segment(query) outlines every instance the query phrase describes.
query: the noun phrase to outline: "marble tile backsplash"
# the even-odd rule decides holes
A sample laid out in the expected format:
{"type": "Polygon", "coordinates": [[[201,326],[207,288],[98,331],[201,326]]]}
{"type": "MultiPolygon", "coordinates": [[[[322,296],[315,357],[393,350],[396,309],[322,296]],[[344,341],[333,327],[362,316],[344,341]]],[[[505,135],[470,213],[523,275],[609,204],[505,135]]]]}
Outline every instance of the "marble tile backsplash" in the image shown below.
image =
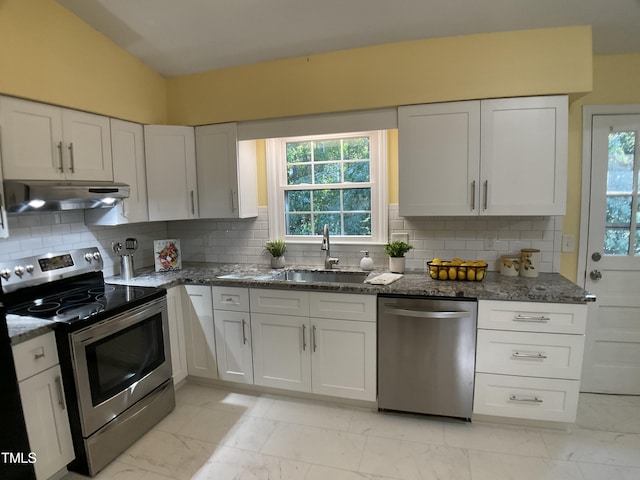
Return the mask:
{"type": "MultiPolygon", "coordinates": [[[[0,261],[64,249],[99,246],[105,260],[105,275],[119,274],[119,261],[111,249],[112,240],[123,242],[126,237],[138,238],[139,249],[134,258],[135,268],[153,265],[153,239],[180,238],[184,261],[269,264],[269,257],[263,254],[263,245],[269,238],[267,207],[260,207],[258,218],[238,220],[198,220],[146,223],[109,227],[85,226],[83,211],[77,211],[9,216],[10,238],[0,240],[0,261]]],[[[398,205],[389,205],[389,233],[407,233],[414,248],[407,255],[407,269],[423,269],[426,262],[436,257],[450,259],[456,257],[487,260],[490,270],[498,270],[497,261],[502,254],[518,251],[522,248],[539,248],[542,253],[541,272],[559,272],[562,229],[562,217],[427,217],[405,218],[398,216],[398,205]],[[485,249],[485,237],[493,237],[495,241],[492,249],[485,249]]],[[[358,267],[362,250],[368,249],[377,269],[387,269],[388,259],[382,245],[341,245],[333,243],[331,247],[332,256],[340,258],[340,266],[358,267]]],[[[320,248],[320,241],[309,244],[289,244],[286,255],[288,265],[301,264],[322,266],[325,253],[320,248]]]]}

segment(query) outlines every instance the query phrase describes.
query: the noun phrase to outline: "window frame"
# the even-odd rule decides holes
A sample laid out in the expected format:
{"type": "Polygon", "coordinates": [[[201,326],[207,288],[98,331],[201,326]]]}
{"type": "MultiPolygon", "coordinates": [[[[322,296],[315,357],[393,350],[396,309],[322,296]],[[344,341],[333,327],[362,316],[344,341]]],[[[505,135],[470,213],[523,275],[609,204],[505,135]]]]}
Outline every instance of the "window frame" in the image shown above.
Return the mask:
{"type": "Polygon", "coordinates": [[[269,232],[270,238],[282,238],[291,243],[317,243],[322,235],[286,235],[284,192],[288,190],[302,190],[311,185],[312,189],[323,189],[317,184],[309,184],[287,185],[286,168],[286,143],[291,142],[316,141],[337,139],[356,138],[366,136],[370,137],[370,181],[365,183],[361,182],[348,182],[325,185],[331,189],[358,188],[371,188],[371,217],[372,221],[371,236],[354,236],[332,235],[332,244],[365,244],[370,245],[386,243],[388,228],[387,195],[387,159],[388,155],[387,142],[387,130],[376,130],[374,131],[353,132],[276,138],[266,139],[267,182],[268,192],[269,232]]]}

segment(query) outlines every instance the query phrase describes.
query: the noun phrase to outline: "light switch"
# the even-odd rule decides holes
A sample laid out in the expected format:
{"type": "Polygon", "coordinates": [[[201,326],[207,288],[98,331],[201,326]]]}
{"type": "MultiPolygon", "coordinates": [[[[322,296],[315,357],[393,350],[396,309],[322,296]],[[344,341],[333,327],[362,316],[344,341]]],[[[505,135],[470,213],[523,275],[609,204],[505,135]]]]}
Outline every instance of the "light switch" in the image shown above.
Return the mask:
{"type": "Polygon", "coordinates": [[[574,235],[565,234],[567,235],[562,235],[562,246],[561,251],[565,253],[570,253],[574,252],[575,236],[574,238],[574,235]]]}

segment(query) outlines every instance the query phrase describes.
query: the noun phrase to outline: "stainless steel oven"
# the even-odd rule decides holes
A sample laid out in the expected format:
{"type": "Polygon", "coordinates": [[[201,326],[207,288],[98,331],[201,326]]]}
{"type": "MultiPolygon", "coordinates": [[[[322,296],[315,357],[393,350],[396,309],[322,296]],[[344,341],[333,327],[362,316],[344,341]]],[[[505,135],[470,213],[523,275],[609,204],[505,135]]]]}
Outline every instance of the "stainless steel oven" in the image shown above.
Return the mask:
{"type": "Polygon", "coordinates": [[[0,265],[0,273],[21,272],[9,276],[5,296],[8,300],[8,311],[15,315],[36,316],[56,323],[56,337],[76,459],[67,468],[84,474],[95,475],[176,407],[172,377],[166,297],[166,290],[160,288],[105,284],[102,274],[102,261],[97,247],[18,260],[18,265],[0,265]]]}
{"type": "Polygon", "coordinates": [[[124,449],[148,430],[146,424],[155,418],[156,422],[170,412],[174,406],[173,387],[168,332],[166,299],[161,298],[70,334],[68,338],[72,361],[73,377],[78,400],[80,425],[82,430],[89,474],[95,474],[124,449]],[[143,421],[137,417],[143,411],[145,417],[154,416],[143,421]]]}

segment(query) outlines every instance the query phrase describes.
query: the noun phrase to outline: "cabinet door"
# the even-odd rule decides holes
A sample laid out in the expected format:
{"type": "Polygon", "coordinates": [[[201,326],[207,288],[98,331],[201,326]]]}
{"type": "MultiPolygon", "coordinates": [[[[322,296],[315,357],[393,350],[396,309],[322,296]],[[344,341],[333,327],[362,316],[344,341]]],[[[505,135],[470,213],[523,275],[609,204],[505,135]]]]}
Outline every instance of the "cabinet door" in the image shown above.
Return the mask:
{"type": "Polygon", "coordinates": [[[185,289],[187,297],[184,305],[185,319],[185,327],[188,371],[190,375],[212,379],[218,378],[216,359],[214,325],[211,287],[198,285],[186,285],[185,289]]]}
{"type": "Polygon", "coordinates": [[[73,110],[63,109],[62,114],[64,148],[68,149],[66,154],[67,162],[65,169],[66,178],[72,180],[99,181],[113,181],[113,174],[111,144],[110,127],[109,118],[102,116],[73,110]]]}
{"type": "Polygon", "coordinates": [[[259,385],[306,392],[311,392],[310,332],[307,317],[267,314],[251,313],[251,327],[253,347],[254,375],[254,383],[259,385]]]}
{"type": "Polygon", "coordinates": [[[148,221],[148,214],[143,125],[111,118],[111,137],[114,181],[128,184],[130,188],[130,197],[123,200],[114,208],[85,210],[85,223],[96,225],[116,225],[148,221]]]}
{"type": "Polygon", "coordinates": [[[239,312],[219,310],[214,310],[215,339],[216,343],[216,355],[220,379],[225,380],[253,384],[253,374],[251,336],[250,316],[248,312],[239,312]]]}
{"type": "Polygon", "coordinates": [[[244,218],[257,216],[257,181],[255,141],[237,142],[237,127],[235,123],[226,123],[196,127],[196,153],[198,180],[199,210],[200,218],[244,218]]]}
{"type": "Polygon", "coordinates": [[[59,180],[64,179],[65,160],[63,156],[62,131],[62,120],[60,108],[38,103],[10,98],[3,96],[0,100],[0,118],[3,171],[4,179],[33,180],[59,180]]]}
{"type": "Polygon", "coordinates": [[[146,125],[144,129],[146,161],[146,170],[149,216],[149,221],[162,221],[198,218],[198,207],[194,131],[193,127],[153,125],[146,125]]]}
{"type": "Polygon", "coordinates": [[[312,380],[312,391],[316,393],[330,395],[338,397],[372,401],[376,400],[376,323],[353,321],[311,318],[312,380]]]}
{"type": "Polygon", "coordinates": [[[477,214],[479,203],[480,105],[479,101],[471,101],[400,107],[398,111],[399,187],[399,212],[401,216],[447,215],[466,215],[477,214]]]}
{"type": "Polygon", "coordinates": [[[47,479],[67,465],[74,457],[74,453],[59,364],[47,370],[20,382],[19,386],[27,431],[31,451],[36,454],[36,461],[34,466],[37,479],[47,479]]]}
{"type": "Polygon", "coordinates": [[[186,347],[184,327],[183,305],[182,298],[182,286],[177,286],[167,290],[168,321],[171,352],[171,356],[174,386],[186,378],[188,374],[187,365],[186,347]]]}
{"type": "Polygon", "coordinates": [[[564,215],[566,207],[568,111],[568,101],[566,96],[551,96],[487,100],[482,101],[481,114],[481,175],[482,193],[480,214],[501,215],[564,215]]]}

